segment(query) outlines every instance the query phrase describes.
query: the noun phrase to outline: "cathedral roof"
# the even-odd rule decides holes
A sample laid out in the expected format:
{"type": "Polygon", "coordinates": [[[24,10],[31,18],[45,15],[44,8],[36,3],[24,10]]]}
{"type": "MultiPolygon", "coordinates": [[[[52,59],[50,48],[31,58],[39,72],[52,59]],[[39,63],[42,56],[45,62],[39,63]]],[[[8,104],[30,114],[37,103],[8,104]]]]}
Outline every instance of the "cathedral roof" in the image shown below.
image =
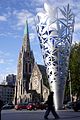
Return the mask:
{"type": "Polygon", "coordinates": [[[43,84],[48,87],[49,87],[48,78],[47,79],[46,67],[43,65],[41,65],[37,64],[42,75],[43,80],[43,84]]]}
{"type": "Polygon", "coordinates": [[[46,73],[46,67],[43,65],[37,64],[41,73],[44,74],[46,73]]]}

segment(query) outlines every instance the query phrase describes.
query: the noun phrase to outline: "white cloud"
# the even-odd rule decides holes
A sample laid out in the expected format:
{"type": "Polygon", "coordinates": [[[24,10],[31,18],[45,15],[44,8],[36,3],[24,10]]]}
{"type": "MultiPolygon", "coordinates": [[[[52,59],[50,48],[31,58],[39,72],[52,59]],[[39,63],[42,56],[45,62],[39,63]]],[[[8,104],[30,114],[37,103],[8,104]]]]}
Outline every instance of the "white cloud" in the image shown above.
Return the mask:
{"type": "Polygon", "coordinates": [[[26,25],[25,24],[26,19],[28,19],[28,23],[31,24],[29,23],[33,23],[34,17],[33,19],[33,14],[31,13],[27,10],[23,10],[25,9],[21,10],[20,12],[18,11],[14,11],[13,13],[17,18],[18,19],[17,24],[18,27],[26,25]]]}
{"type": "Polygon", "coordinates": [[[40,6],[43,4],[44,0],[29,0],[31,1],[27,0],[25,1],[24,2],[25,6],[28,6],[28,8],[31,7],[32,8],[40,6]]]}
{"type": "Polygon", "coordinates": [[[4,59],[0,59],[0,64],[4,64],[4,59]]]}
{"type": "Polygon", "coordinates": [[[72,42],[73,44],[76,43],[80,42],[80,33],[77,32],[73,34],[73,38],[72,42]]]}
{"type": "Polygon", "coordinates": [[[8,64],[6,65],[11,64],[13,64],[14,60],[14,59],[9,58],[12,57],[9,55],[11,54],[6,52],[0,51],[0,64],[6,64],[4,65],[8,64]]]}
{"type": "Polygon", "coordinates": [[[78,31],[80,31],[80,22],[76,22],[78,23],[75,23],[74,28],[75,28],[75,32],[78,31]]]}
{"type": "Polygon", "coordinates": [[[0,21],[7,21],[7,18],[4,16],[0,16],[0,21]]]}
{"type": "Polygon", "coordinates": [[[29,34],[30,40],[34,40],[36,37],[37,36],[33,33],[31,33],[29,34]]]}
{"type": "Polygon", "coordinates": [[[69,3],[72,7],[72,5],[76,6],[74,5],[78,3],[76,2],[80,2],[79,1],[75,2],[77,1],[71,0],[66,0],[68,1],[62,0],[55,0],[57,1],[53,0],[49,0],[52,4],[53,2],[53,6],[56,2],[56,4],[61,5],[62,3],[62,7],[64,5],[66,5],[69,3]],[[75,4],[74,4],[74,3],[75,3],[75,4]]]}
{"type": "Polygon", "coordinates": [[[11,53],[7,52],[0,51],[0,57],[7,57],[11,55],[9,54],[11,53]]]}
{"type": "Polygon", "coordinates": [[[5,32],[7,33],[0,33],[0,37],[5,37],[11,35],[11,33],[9,32],[5,32]]]}

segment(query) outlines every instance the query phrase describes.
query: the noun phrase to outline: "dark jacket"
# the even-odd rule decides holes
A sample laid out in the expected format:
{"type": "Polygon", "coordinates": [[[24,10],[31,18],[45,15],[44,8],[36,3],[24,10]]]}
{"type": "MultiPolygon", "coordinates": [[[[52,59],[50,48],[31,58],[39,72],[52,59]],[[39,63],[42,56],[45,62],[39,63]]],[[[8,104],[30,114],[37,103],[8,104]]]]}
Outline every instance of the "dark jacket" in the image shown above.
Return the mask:
{"type": "Polygon", "coordinates": [[[48,101],[47,99],[46,104],[48,104],[48,107],[52,107],[54,105],[53,98],[53,94],[51,92],[49,96],[48,97],[48,101]]]}

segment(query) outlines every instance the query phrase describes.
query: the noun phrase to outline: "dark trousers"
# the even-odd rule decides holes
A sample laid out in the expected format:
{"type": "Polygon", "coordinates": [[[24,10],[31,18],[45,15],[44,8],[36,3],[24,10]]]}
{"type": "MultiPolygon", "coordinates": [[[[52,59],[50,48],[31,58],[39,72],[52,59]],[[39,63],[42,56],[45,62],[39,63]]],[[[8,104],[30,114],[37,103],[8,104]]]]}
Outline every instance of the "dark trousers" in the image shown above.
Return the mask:
{"type": "Polygon", "coordinates": [[[50,112],[50,110],[55,118],[59,118],[58,114],[56,112],[54,107],[52,106],[50,107],[48,107],[45,113],[44,117],[48,117],[48,116],[50,112]]]}

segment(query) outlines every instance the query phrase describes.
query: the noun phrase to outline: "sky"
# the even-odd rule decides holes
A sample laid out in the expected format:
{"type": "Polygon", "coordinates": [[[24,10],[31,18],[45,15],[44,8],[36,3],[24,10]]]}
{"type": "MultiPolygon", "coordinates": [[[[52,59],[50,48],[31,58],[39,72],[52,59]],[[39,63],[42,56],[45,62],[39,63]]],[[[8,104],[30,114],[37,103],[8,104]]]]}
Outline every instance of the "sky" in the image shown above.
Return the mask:
{"type": "MultiPolygon", "coordinates": [[[[35,59],[35,61],[39,64],[44,64],[41,51],[39,44],[39,42],[36,31],[36,27],[35,17],[38,12],[42,10],[43,6],[43,5],[46,0],[0,0],[0,83],[3,81],[8,74],[17,74],[17,67],[19,52],[21,48],[24,34],[24,30],[26,18],[28,20],[29,30],[29,37],[30,41],[31,49],[33,52],[35,59]]],[[[73,43],[78,42],[80,41],[80,0],[48,0],[48,1],[52,6],[61,7],[65,6],[69,3],[72,10],[75,15],[75,24],[73,38],[73,43]]]]}

